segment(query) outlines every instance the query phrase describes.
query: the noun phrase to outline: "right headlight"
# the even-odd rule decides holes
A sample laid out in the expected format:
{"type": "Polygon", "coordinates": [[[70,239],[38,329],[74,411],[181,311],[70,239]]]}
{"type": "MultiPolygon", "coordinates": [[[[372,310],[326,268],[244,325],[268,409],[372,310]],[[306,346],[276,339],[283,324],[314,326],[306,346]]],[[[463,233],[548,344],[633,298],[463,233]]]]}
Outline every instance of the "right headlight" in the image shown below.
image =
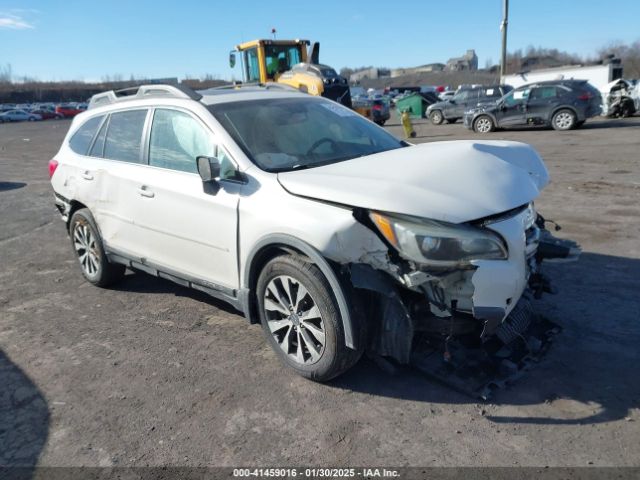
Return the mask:
{"type": "Polygon", "coordinates": [[[369,216],[380,232],[398,251],[403,257],[421,264],[426,264],[445,267],[466,264],[473,260],[486,259],[504,259],[508,257],[507,249],[502,239],[495,233],[488,230],[467,225],[458,225],[402,215],[391,215],[374,212],[370,212],[369,216]]]}

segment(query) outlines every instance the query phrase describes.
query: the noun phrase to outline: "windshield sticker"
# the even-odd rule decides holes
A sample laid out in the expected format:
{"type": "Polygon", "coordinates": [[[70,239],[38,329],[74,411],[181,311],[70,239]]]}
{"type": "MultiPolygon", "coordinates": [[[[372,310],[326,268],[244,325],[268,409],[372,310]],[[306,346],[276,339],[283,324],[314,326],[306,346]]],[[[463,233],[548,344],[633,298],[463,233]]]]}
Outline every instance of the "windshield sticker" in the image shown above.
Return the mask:
{"type": "Polygon", "coordinates": [[[357,116],[357,113],[338,104],[329,103],[324,101],[321,105],[325,108],[338,115],[342,117],[357,116]]]}

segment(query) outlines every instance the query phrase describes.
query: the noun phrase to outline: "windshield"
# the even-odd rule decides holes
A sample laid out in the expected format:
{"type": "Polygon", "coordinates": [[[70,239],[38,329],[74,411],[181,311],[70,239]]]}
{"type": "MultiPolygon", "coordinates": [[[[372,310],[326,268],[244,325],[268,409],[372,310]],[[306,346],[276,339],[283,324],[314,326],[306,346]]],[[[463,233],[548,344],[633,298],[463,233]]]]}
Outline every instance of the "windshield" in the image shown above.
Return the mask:
{"type": "Polygon", "coordinates": [[[286,98],[235,102],[212,105],[207,107],[254,163],[265,171],[276,172],[315,167],[403,147],[407,145],[353,111],[334,102],[320,98],[311,96],[300,98],[286,98]]]}
{"type": "Polygon", "coordinates": [[[282,73],[290,69],[292,66],[301,62],[300,47],[297,45],[288,46],[278,45],[266,45],[264,48],[266,60],[267,76],[272,79],[278,73],[282,73]]]}

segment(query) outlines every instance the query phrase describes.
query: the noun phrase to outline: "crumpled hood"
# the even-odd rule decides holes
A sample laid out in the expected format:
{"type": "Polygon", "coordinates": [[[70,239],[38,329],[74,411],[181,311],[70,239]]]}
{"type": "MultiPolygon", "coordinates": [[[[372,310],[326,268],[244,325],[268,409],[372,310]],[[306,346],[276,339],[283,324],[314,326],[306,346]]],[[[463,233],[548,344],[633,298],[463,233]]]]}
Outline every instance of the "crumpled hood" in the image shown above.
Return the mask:
{"type": "Polygon", "coordinates": [[[532,147],[524,143],[507,141],[480,141],[465,140],[428,143],[394,150],[306,170],[279,173],[278,178],[282,186],[292,194],[351,206],[393,213],[398,213],[454,223],[466,222],[509,210],[532,201],[548,183],[548,173],[542,159],[532,147]]]}

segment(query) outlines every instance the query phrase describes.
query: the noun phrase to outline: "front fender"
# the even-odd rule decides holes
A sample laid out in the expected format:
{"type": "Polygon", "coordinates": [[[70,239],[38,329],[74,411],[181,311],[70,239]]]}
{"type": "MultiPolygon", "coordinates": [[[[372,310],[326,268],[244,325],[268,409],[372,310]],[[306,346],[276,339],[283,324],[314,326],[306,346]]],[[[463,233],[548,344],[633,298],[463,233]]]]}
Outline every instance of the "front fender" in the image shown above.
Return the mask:
{"type": "Polygon", "coordinates": [[[302,240],[287,234],[268,234],[260,239],[252,248],[246,258],[244,269],[242,292],[239,298],[246,316],[250,316],[252,298],[255,292],[252,292],[252,281],[259,272],[255,272],[255,260],[260,258],[260,253],[271,247],[288,247],[296,250],[307,256],[321,271],[329,283],[335,296],[342,319],[346,346],[354,350],[360,347],[356,343],[351,312],[343,287],[335,272],[329,263],[317,249],[302,240]]]}

